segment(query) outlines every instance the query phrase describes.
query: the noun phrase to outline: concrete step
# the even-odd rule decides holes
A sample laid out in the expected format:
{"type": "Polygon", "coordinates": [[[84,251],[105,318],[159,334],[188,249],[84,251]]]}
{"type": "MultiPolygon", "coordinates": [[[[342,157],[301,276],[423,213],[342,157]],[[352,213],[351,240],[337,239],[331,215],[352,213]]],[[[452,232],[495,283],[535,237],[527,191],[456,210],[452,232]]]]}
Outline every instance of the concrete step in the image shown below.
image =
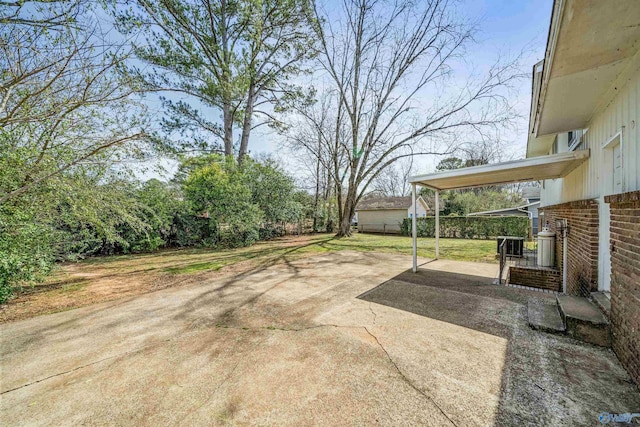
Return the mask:
{"type": "Polygon", "coordinates": [[[567,335],[582,341],[605,347],[611,347],[611,334],[609,321],[595,304],[586,298],[566,295],[557,295],[556,297],[561,315],[565,326],[567,335]]]}
{"type": "Polygon", "coordinates": [[[610,298],[608,292],[591,292],[591,297],[595,304],[597,305],[607,318],[610,318],[611,304],[610,298]]]}
{"type": "Polygon", "coordinates": [[[528,300],[527,307],[528,320],[529,326],[533,329],[551,333],[557,333],[561,334],[565,333],[566,329],[558,308],[558,304],[551,304],[545,303],[541,300],[536,298],[532,298],[528,300]]]}

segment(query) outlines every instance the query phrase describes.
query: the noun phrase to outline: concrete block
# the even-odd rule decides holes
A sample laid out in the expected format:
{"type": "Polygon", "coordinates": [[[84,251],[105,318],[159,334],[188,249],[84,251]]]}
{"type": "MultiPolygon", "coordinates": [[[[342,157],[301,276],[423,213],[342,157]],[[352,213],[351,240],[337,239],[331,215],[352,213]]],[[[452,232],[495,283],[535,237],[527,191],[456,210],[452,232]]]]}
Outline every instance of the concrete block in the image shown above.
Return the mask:
{"type": "Polygon", "coordinates": [[[575,339],[605,347],[611,347],[611,338],[610,323],[598,307],[586,298],[567,295],[556,295],[561,315],[565,325],[567,334],[575,339]]]}
{"type": "Polygon", "coordinates": [[[545,303],[541,300],[536,298],[529,299],[527,304],[528,324],[533,329],[551,333],[565,333],[566,329],[558,308],[557,304],[551,304],[545,303]]]}

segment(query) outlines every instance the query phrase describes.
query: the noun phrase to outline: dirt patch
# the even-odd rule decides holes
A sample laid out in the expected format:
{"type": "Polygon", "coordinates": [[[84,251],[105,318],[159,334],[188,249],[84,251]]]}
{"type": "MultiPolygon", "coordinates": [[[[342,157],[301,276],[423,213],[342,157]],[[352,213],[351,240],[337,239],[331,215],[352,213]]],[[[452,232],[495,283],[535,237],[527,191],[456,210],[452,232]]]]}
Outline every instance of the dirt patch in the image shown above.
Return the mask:
{"type": "Polygon", "coordinates": [[[41,315],[63,311],[97,303],[135,296],[163,289],[219,280],[315,253],[308,247],[319,239],[326,239],[326,236],[289,236],[235,250],[215,250],[197,249],[165,250],[150,254],[90,258],[81,262],[63,264],[48,281],[33,287],[24,287],[9,303],[0,306],[0,323],[25,319],[41,315]]]}
{"type": "MultiPolygon", "coordinates": [[[[350,250],[360,252],[411,253],[411,239],[403,236],[386,236],[357,234],[347,239],[337,239],[331,234],[292,236],[257,243],[250,247],[227,250],[196,248],[163,250],[146,254],[92,257],[80,262],[63,264],[47,282],[23,289],[8,304],[0,305],[0,323],[30,318],[35,316],[62,311],[102,302],[131,297],[166,288],[186,286],[211,281],[218,281],[231,276],[244,274],[280,263],[287,264],[295,260],[320,253],[350,250]]],[[[494,242],[453,239],[441,239],[441,253],[452,259],[468,261],[479,261],[493,257],[494,242]]],[[[418,247],[419,256],[431,257],[434,239],[420,239],[418,247]]]]}

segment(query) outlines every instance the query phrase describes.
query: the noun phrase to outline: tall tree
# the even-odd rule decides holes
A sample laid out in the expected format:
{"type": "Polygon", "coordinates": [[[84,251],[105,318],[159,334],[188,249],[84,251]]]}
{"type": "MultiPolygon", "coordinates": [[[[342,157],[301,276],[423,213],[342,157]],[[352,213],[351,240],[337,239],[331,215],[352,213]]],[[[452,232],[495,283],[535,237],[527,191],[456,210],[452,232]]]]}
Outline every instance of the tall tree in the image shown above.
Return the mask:
{"type": "MultiPolygon", "coordinates": [[[[349,142],[349,130],[344,124],[344,110],[334,94],[328,92],[323,94],[318,102],[313,105],[295,105],[291,108],[300,113],[302,120],[288,127],[284,127],[287,131],[286,140],[290,149],[295,153],[304,158],[311,156],[316,162],[316,172],[314,177],[318,194],[316,198],[316,208],[318,207],[317,200],[322,199],[325,205],[330,204],[334,196],[338,206],[343,206],[343,189],[348,170],[348,156],[347,149],[349,142]],[[323,187],[322,198],[318,195],[321,187],[323,187]]],[[[333,218],[331,218],[332,209],[330,207],[323,212],[326,221],[327,231],[333,231],[333,218]]]]}
{"type": "Polygon", "coordinates": [[[247,152],[251,130],[263,123],[254,124],[253,117],[257,114],[267,121],[272,116],[270,106],[279,99],[300,95],[302,90],[290,81],[302,72],[301,63],[315,53],[310,24],[311,18],[309,0],[137,0],[134,8],[114,8],[120,30],[130,35],[141,30],[145,38],[143,42],[135,43],[134,49],[139,59],[152,66],[151,71],[134,67],[132,71],[150,91],[173,92],[187,96],[189,100],[162,97],[170,118],[164,120],[165,129],[189,132],[195,144],[188,148],[219,152],[221,140],[224,153],[229,156],[234,154],[234,126],[240,126],[239,161],[247,152]],[[222,112],[221,120],[209,111],[203,112],[203,107],[222,112]]]}
{"type": "Polygon", "coordinates": [[[482,78],[471,79],[456,89],[453,81],[446,79],[451,75],[455,57],[459,57],[472,39],[473,28],[458,18],[451,2],[444,0],[427,0],[419,3],[409,0],[345,0],[340,10],[327,12],[319,3],[314,9],[316,16],[316,33],[321,45],[319,63],[329,79],[326,90],[332,94],[331,119],[334,125],[320,126],[317,108],[297,107],[298,119],[294,126],[332,130],[323,138],[326,142],[320,151],[312,144],[308,144],[310,152],[317,157],[329,155],[333,160],[332,172],[339,201],[339,236],[350,236],[350,224],[358,202],[381,171],[401,158],[418,155],[441,154],[454,151],[458,140],[473,132],[484,133],[510,121],[512,114],[503,92],[519,74],[514,63],[497,64],[491,67],[482,78]]]}

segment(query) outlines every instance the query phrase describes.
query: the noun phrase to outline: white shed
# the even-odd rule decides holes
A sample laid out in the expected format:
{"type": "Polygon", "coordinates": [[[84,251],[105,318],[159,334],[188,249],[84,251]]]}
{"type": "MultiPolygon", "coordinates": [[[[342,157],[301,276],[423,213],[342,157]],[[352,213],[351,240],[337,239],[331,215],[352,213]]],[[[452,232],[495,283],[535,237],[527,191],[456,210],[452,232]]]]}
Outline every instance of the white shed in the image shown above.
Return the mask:
{"type": "MultiPolygon", "coordinates": [[[[400,233],[401,225],[402,221],[406,218],[412,218],[413,212],[412,197],[374,197],[365,199],[360,202],[357,207],[358,223],[358,230],[361,232],[384,233],[400,233]]],[[[429,208],[422,197],[418,197],[418,202],[416,207],[417,217],[426,217],[429,210],[429,208]]]]}

